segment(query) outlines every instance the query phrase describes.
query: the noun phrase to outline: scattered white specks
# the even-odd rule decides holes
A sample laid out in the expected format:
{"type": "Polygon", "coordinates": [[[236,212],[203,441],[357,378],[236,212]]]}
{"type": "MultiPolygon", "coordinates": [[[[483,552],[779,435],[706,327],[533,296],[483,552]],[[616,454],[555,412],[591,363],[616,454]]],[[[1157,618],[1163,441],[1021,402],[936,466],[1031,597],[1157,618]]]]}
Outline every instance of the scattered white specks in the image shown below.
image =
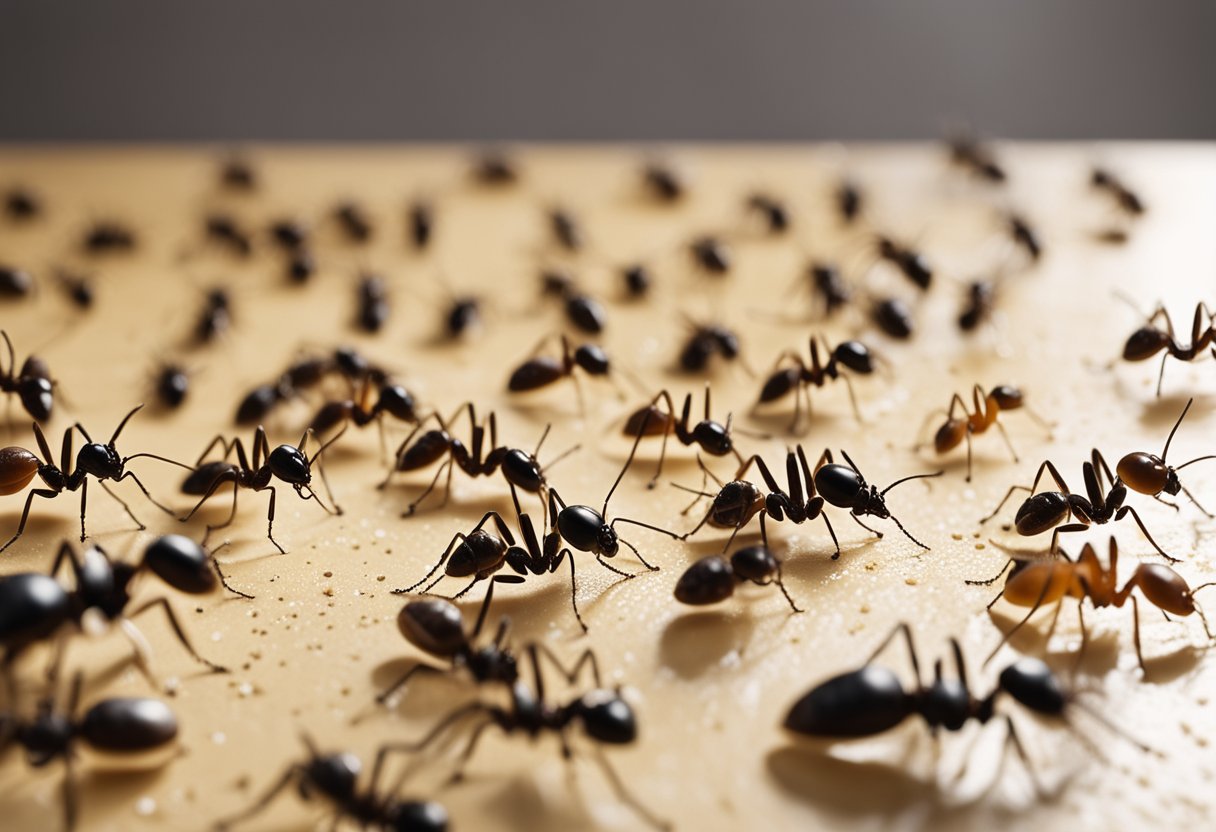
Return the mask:
{"type": "Polygon", "coordinates": [[[226,744],[227,738],[225,733],[217,731],[212,733],[211,738],[212,742],[216,745],[222,745],[226,744]]]}
{"type": "Polygon", "coordinates": [[[384,539],[387,535],[385,529],[376,529],[374,532],[374,537],[378,539],[384,539]]]}
{"type": "Polygon", "coordinates": [[[246,698],[250,696],[254,693],[254,686],[248,682],[243,682],[238,687],[238,693],[242,698],[246,698]]]}
{"type": "Polygon", "coordinates": [[[134,808],[135,813],[142,817],[147,817],[153,814],[156,810],[157,806],[156,802],[153,798],[145,796],[136,801],[134,808]]]}
{"type": "Polygon", "coordinates": [[[211,642],[218,642],[222,640],[223,635],[221,631],[213,631],[210,636],[211,642]]]}

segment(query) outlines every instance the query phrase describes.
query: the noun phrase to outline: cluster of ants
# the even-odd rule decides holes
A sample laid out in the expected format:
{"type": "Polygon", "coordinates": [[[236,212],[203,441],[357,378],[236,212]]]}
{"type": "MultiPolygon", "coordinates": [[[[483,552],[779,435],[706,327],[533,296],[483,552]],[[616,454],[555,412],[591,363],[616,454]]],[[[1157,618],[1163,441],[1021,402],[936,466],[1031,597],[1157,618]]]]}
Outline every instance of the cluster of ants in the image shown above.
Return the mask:
{"type": "MultiPolygon", "coordinates": [[[[390,706],[409,682],[425,674],[450,674],[500,696],[457,706],[417,740],[382,743],[365,784],[358,756],[322,750],[305,735],[306,753],[245,810],[217,822],[226,829],[259,813],[288,788],[361,826],[410,832],[444,832],[450,823],[445,807],[382,784],[391,757],[427,753],[462,727],[468,736],[451,779],[459,780],[487,728],[528,738],[555,735],[569,758],[571,730],[598,745],[629,745],[638,739],[638,717],[620,689],[604,686],[596,653],[588,647],[569,668],[543,641],[513,645],[505,615],[485,640],[494,588],[569,569],[573,617],[584,633],[590,629],[579,608],[576,560],[592,559],[619,578],[636,577],[613,563],[624,545],[647,572],[660,570],[617,527],[631,526],[683,541],[709,528],[724,532],[721,552],[696,561],[674,581],[674,599],[692,607],[725,602],[742,584],[777,587],[793,613],[803,612],[783,579],[783,561],[769,542],[768,523],[823,521],[836,560],[843,551],[830,515],[840,509],[871,536],[884,537],[865,520],[889,520],[916,548],[929,550],[891,511],[886,496],[905,481],[943,478],[943,470],[905,475],[881,488],[869,482],[847,451],[824,449],[813,466],[801,441],[786,448],[784,487],[763,455],[742,453],[735,437],[770,438],[714,417],[707,383],[698,417],[693,396],[645,388],[596,343],[549,335],[504,376],[508,397],[570,382],[585,416],[582,376],[609,382],[623,400],[622,376],[647,393],[621,422],[631,450],[599,507],[566,502],[548,476],[578,445],[541,464],[548,424],[531,450],[500,441],[497,414],[466,401],[446,415],[419,402],[393,371],[346,347],[300,357],[236,402],[234,424],[254,430],[248,451],[241,438],[218,434],[191,463],[148,452],[120,455],[115,443],[142,404],[126,414],[106,442],[95,442],[79,421],[64,431],[58,464],[44,434],[60,385],[45,362],[30,354],[19,367],[9,334],[2,332],[8,356],[0,391],[17,399],[32,421],[36,451],[15,445],[0,449],[0,496],[29,491],[9,549],[24,533],[35,500],[80,491],[80,542],[84,544],[89,479],[113,497],[142,531],[146,527],[110,486],[130,478],[155,507],[186,523],[222,488],[232,485],[231,511],[197,541],[181,535],[158,536],[135,562],[112,559],[100,546],[61,545],[50,570],[0,577],[0,664],[9,699],[0,716],[0,751],[18,745],[34,767],[61,760],[65,765],[64,813],[69,830],[78,816],[73,759],[78,745],[121,754],[161,749],[176,742],[178,721],[165,702],[152,698],[104,698],[79,714],[83,678],[77,673],[62,707],[58,699],[59,659],[33,716],[22,711],[14,667],[30,647],[50,646],[61,659],[65,642],[99,616],[128,636],[137,668],[156,685],[134,616],[159,608],[186,652],[215,673],[226,669],[200,656],[164,596],[133,606],[130,588],[138,576],[150,573],[175,591],[252,597],[229,586],[208,544],[214,532],[235,522],[239,492],[268,492],[267,539],[282,554],[274,529],[278,484],[335,516],[343,513],[328,485],[322,455],[353,428],[377,424],[387,468],[380,490],[400,475],[435,469],[430,482],[401,512],[412,517],[443,482],[439,508],[449,502],[454,475],[500,480],[514,511],[488,510],[471,529],[456,531],[425,575],[393,593],[411,596],[396,618],[402,637],[436,663],[416,663],[376,697],[377,706],[390,706]],[[648,489],[659,485],[671,440],[696,451],[702,486],[671,485],[695,495],[684,516],[708,499],[705,513],[685,532],[609,513],[609,503],[634,464],[643,439],[662,443],[648,489]],[[147,458],[185,470],[179,490],[198,502],[181,514],[155,500],[127,464],[147,458]],[[271,447],[265,425],[310,398],[314,408],[298,443],[271,447]],[[455,602],[484,581],[487,590],[470,627],[455,602]],[[560,700],[546,696],[546,666],[578,692],[560,700]],[[733,460],[729,480],[714,474],[705,458],[733,460]],[[389,456],[387,434],[398,422],[410,429],[389,456]],[[732,548],[756,517],[760,541],[732,548]],[[463,582],[448,599],[434,593],[445,577],[463,582]],[[539,531],[519,492],[540,505],[539,531]],[[63,564],[71,565],[72,583],[58,581],[63,564]],[[328,499],[314,488],[314,468],[328,499]]],[[[989,663],[1040,608],[1054,605],[1050,634],[1065,598],[1077,599],[1083,654],[1088,635],[1080,602],[1099,607],[1132,605],[1136,654],[1144,667],[1137,595],[1170,616],[1198,615],[1210,642],[1212,634],[1193,587],[1168,565],[1141,563],[1120,588],[1114,537],[1106,567],[1088,542],[1075,561],[1059,547],[1059,535],[1132,517],[1157,553],[1173,563],[1126,500],[1129,490],[1181,509],[1163,497],[1183,494],[1208,517],[1178,473],[1207,455],[1173,467],[1165,459],[1190,402],[1170,431],[1161,454],[1128,452],[1112,470],[1098,449],[1082,465],[1085,494],[1073,493],[1051,460],[1042,462],[1030,487],[1016,484],[983,523],[997,516],[1015,491],[1028,491],[1012,522],[1019,536],[1053,533],[1046,555],[1014,554],[987,586],[1009,573],[997,598],[1029,610],[988,655],[989,663]],[[1046,474],[1059,490],[1038,490],[1046,474]]],[[[987,696],[972,694],[959,642],[951,640],[956,679],[946,679],[940,659],[926,685],[908,624],[900,624],[861,668],[819,683],[792,705],[782,726],[792,734],[842,740],[876,735],[918,714],[934,732],[1002,719],[1015,751],[1042,790],[1011,717],[998,709],[1005,699],[1066,725],[1080,712],[1117,731],[1099,710],[1085,704],[1041,660],[1025,657],[1008,664],[987,696]],[[906,640],[915,682],[909,687],[873,659],[899,634],[906,640]]],[[[800,285],[810,288],[819,317],[829,319],[859,301],[870,324],[892,340],[908,340],[916,330],[914,311],[941,276],[917,244],[871,226],[866,191],[846,177],[832,195],[837,222],[851,232],[861,263],[847,268],[820,254],[809,258],[800,285]],[[888,289],[879,266],[915,289],[911,301],[888,289]]],[[[752,412],[794,396],[791,433],[811,419],[811,393],[843,380],[855,418],[864,421],[852,381],[882,371],[886,358],[857,337],[834,343],[815,333],[806,352],[782,351],[759,384],[752,412]]],[[[586,225],[567,205],[546,205],[539,294],[560,304],[566,325],[582,337],[600,336],[608,326],[608,308],[560,261],[593,253],[586,225]]],[[[261,231],[219,210],[208,212],[187,258],[214,249],[242,259],[272,250],[291,285],[311,282],[325,234],[294,217],[276,217],[261,231]]],[[[940,457],[966,444],[966,481],[973,479],[972,439],[995,428],[1019,461],[999,414],[1021,410],[1050,434],[1051,424],[1028,407],[1021,388],[1002,384],[953,395],[930,444],[940,457]]],[[[956,324],[966,334],[992,318],[1002,285],[1039,265],[1046,247],[1027,217],[1006,211],[996,228],[1005,248],[986,278],[966,283],[956,324]]],[[[1160,306],[1126,342],[1124,360],[1170,357],[1189,362],[1216,346],[1216,323],[1206,305],[1197,305],[1189,344],[1178,343],[1168,313],[1160,306]]],[[[721,323],[687,318],[688,332],[673,365],[684,374],[706,374],[714,361],[736,362],[751,376],[738,333],[721,323]]],[[[1145,203],[1110,170],[1095,168],[1089,182],[1123,218],[1095,235],[1106,243],[1123,243],[1145,203]]],[[[1010,175],[991,147],[967,135],[948,142],[949,162],[986,187],[1003,187],[1010,175]]],[[[731,232],[700,233],[678,245],[698,274],[721,280],[736,270],[731,232]]],[[[365,269],[357,280],[354,327],[371,335],[384,329],[393,308],[386,278],[365,269]]],[[[798,218],[783,199],[756,191],[743,201],[747,225],[770,237],[793,236],[798,218]]],[[[382,224],[357,201],[345,199],[319,223],[356,248],[374,239],[382,224]]],[[[203,347],[233,327],[233,297],[219,286],[207,291],[190,337],[203,347]]],[[[640,186],[657,204],[675,205],[686,199],[692,185],[675,167],[652,161],[641,171],[640,186]]],[[[99,257],[137,249],[140,236],[120,222],[106,219],[84,233],[78,252],[99,257]]],[[[405,205],[403,232],[415,253],[429,251],[441,213],[431,198],[405,205]]],[[[454,293],[439,317],[445,338],[462,340],[482,321],[482,299],[454,293]]],[[[514,159],[491,152],[475,162],[471,178],[482,189],[508,189],[523,176],[514,159]]],[[[186,403],[192,372],[171,361],[158,369],[152,390],[166,412],[186,403]]],[[[657,271],[648,259],[615,266],[624,300],[639,301],[654,291],[657,271]]],[[[662,830],[671,825],[634,796],[602,754],[594,755],[614,793],[646,824],[662,830]]],[[[235,156],[221,165],[220,190],[238,197],[261,187],[257,169],[235,156]]],[[[45,209],[35,192],[15,187],[3,204],[10,222],[33,222],[45,209]]],[[[37,284],[28,271],[2,266],[0,296],[25,297],[37,284]]],[[[81,309],[92,305],[93,282],[63,268],[57,279],[81,309]]]]}

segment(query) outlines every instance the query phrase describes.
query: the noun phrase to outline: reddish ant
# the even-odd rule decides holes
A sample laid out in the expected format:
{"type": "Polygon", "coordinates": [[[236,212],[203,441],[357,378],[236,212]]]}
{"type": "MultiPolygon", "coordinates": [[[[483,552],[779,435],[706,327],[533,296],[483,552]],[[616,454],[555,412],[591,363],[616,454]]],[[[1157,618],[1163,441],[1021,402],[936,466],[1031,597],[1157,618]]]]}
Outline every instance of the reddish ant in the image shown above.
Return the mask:
{"type": "Polygon", "coordinates": [[[960,395],[954,393],[945,421],[936,431],[933,442],[937,454],[941,455],[955,448],[965,440],[967,445],[967,470],[966,481],[970,483],[972,475],[972,435],[981,434],[993,426],[998,429],[1015,463],[1020,460],[1004,427],[997,419],[1001,411],[1025,409],[1030,416],[1041,424],[1042,420],[1025,407],[1024,396],[1021,390],[1010,385],[997,385],[986,395],[978,384],[973,387],[973,411],[969,413],[966,404],[960,395]],[[956,408],[962,411],[961,417],[955,415],[956,408]]]}
{"type": "Polygon", "coordinates": [[[1178,343],[1168,311],[1160,303],[1143,325],[1129,336],[1124,346],[1122,356],[1125,361],[1133,362],[1144,361],[1162,352],[1162,361],[1155,395],[1160,398],[1166,359],[1171,356],[1180,361],[1191,362],[1209,347],[1216,339],[1216,329],[1213,325],[1213,314],[1203,302],[1196,305],[1193,319],[1190,344],[1185,346],[1178,343]],[[1164,318],[1166,329],[1162,330],[1154,323],[1158,317],[1164,318]]]}
{"type": "Polygon", "coordinates": [[[1125,455],[1116,465],[1116,472],[1120,480],[1133,490],[1160,499],[1161,492],[1174,496],[1182,491],[1198,509],[1209,517],[1213,517],[1180,482],[1177,471],[1199,461],[1216,459],[1213,455],[1200,456],[1178,466],[1168,466],[1165,461],[1173,437],[1193,402],[1190,398],[1168,436],[1161,457],[1144,452],[1135,452],[1125,455]]]}

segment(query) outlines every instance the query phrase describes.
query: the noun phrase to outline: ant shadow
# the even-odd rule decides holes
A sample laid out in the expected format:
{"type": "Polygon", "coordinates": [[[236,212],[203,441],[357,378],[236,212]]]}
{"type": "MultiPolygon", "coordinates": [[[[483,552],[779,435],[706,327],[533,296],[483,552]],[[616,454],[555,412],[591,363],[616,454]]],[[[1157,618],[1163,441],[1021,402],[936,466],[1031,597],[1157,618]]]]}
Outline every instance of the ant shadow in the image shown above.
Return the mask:
{"type": "Polygon", "coordinates": [[[669,622],[660,638],[659,653],[661,663],[685,679],[698,678],[720,663],[731,653],[745,653],[755,631],[756,621],[750,614],[731,613],[724,610],[711,610],[680,615],[669,622]]]}
{"type": "Polygon", "coordinates": [[[770,752],[766,759],[767,768],[782,790],[789,795],[818,809],[827,809],[841,814],[873,816],[880,814],[892,815],[918,806],[927,807],[940,822],[948,814],[962,814],[962,809],[951,807],[942,801],[935,785],[914,777],[900,769],[883,763],[846,761],[832,756],[827,749],[805,748],[791,745],[770,752]],[[863,782],[866,788],[857,788],[863,782]]]}

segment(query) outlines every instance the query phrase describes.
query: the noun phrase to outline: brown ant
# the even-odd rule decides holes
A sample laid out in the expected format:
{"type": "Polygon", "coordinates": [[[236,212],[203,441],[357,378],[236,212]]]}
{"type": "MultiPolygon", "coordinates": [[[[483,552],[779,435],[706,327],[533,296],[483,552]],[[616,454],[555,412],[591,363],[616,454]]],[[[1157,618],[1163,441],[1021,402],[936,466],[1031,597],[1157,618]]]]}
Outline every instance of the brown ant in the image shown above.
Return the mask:
{"type": "Polygon", "coordinates": [[[499,187],[513,184],[517,182],[520,176],[518,168],[512,159],[503,152],[498,150],[486,150],[474,161],[471,172],[475,181],[482,185],[499,187]]]}
{"type": "Polygon", "coordinates": [[[1153,357],[1159,352],[1163,353],[1156,394],[1160,398],[1166,359],[1171,356],[1180,361],[1191,362],[1207,349],[1216,339],[1216,329],[1213,325],[1213,314],[1203,302],[1196,304],[1192,325],[1190,345],[1185,346],[1178,343],[1168,311],[1159,304],[1143,325],[1129,336],[1124,346],[1122,356],[1125,361],[1134,362],[1143,361],[1153,357]],[[1165,322],[1165,331],[1154,324],[1160,316],[1165,322]]]}
{"type": "Polygon", "coordinates": [[[255,190],[258,185],[258,177],[255,168],[246,160],[235,156],[224,161],[221,165],[219,173],[219,181],[222,187],[231,190],[241,192],[247,192],[255,190]]]}
{"type": "Polygon", "coordinates": [[[434,234],[434,209],[431,203],[424,199],[416,199],[408,206],[407,217],[408,236],[415,249],[422,251],[428,247],[434,234]]]}
{"type": "Polygon", "coordinates": [[[1157,498],[1163,493],[1175,496],[1180,492],[1184,493],[1199,510],[1209,518],[1213,517],[1180,482],[1177,471],[1197,462],[1216,458],[1213,454],[1198,457],[1176,467],[1167,465],[1165,461],[1173,437],[1193,402],[1190,398],[1168,436],[1161,457],[1144,452],[1133,452],[1122,457],[1115,468],[1120,480],[1133,490],[1157,498]]]}
{"type": "Polygon", "coordinates": [[[316,440],[311,430],[305,432],[297,446],[283,444],[271,450],[264,429],[260,426],[254,432],[252,466],[239,437],[229,441],[219,434],[207,445],[192,471],[182,483],[181,489],[184,494],[201,496],[199,501],[186,516],[179,518],[182,522],[188,521],[220,487],[227,483],[233,483],[233,499],[230,514],[223,523],[207,526],[204,544],[214,530],[229,526],[236,518],[238,492],[243,488],[256,492],[269,491],[268,522],[268,539],[282,555],[287,553],[272,536],[277,493],[273,481],[277,479],[291,486],[303,500],[315,500],[328,514],[341,514],[342,510],[336,503],[326,477],[321,457],[324,451],[342,435],[344,429],[320,446],[312,457],[306,456],[302,449],[309,438],[316,440]],[[317,465],[320,474],[334,508],[330,510],[311,487],[313,462],[317,465]],[[206,457],[217,444],[223,448],[223,455],[219,460],[203,463],[206,457]],[[238,457],[235,464],[227,460],[234,449],[238,457]]]}
{"type": "Polygon", "coordinates": [[[634,263],[620,269],[620,277],[624,285],[628,298],[637,300],[644,297],[651,291],[653,280],[650,269],[643,263],[634,263]]]}
{"type": "Polygon", "coordinates": [[[776,584],[795,613],[802,612],[789,594],[782,579],[780,562],[766,546],[756,545],[742,548],[733,553],[729,559],[722,555],[710,555],[692,564],[679,579],[674,590],[674,597],[681,603],[693,606],[711,605],[725,600],[731,596],[738,585],[748,581],[759,586],[776,584]]]}
{"type": "Polygon", "coordinates": [[[995,578],[984,581],[967,581],[972,585],[991,585],[1013,566],[1002,591],[987,605],[990,610],[1001,597],[1013,605],[1031,608],[1026,616],[1007,632],[985,662],[989,661],[1042,606],[1055,603],[1056,607],[1047,635],[1048,640],[1054,631],[1063,601],[1067,597],[1076,598],[1082,641],[1076,660],[1079,664],[1089,639],[1083,615],[1083,602],[1087,597],[1095,609],[1110,606],[1121,608],[1130,599],[1132,603],[1135,647],[1141,670],[1146,671],[1141,645],[1139,610],[1137,600],[1132,591],[1138,587],[1146,600],[1166,613],[1182,617],[1196,613],[1202,622],[1209,641],[1216,640],[1201,607],[1194,601],[1194,593],[1216,582],[1205,583],[1192,590],[1179,574],[1166,565],[1140,563],[1120,590],[1117,586],[1118,545],[1113,535],[1109,542],[1109,566],[1103,567],[1091,543],[1085,543],[1078,559],[1074,562],[1062,549],[1058,553],[1063,560],[1054,557],[1032,560],[1010,558],[995,578]]]}
{"type": "Polygon", "coordinates": [[[1112,474],[1100,451],[1094,448],[1089,461],[1083,463],[1082,470],[1087,496],[1072,493],[1052,462],[1046,459],[1039,467],[1031,487],[1012,485],[993,513],[979,520],[983,524],[997,515],[1014,492],[1021,490],[1031,494],[1019,508],[1015,516],[1014,525],[1019,535],[1031,537],[1053,529],[1050,551],[1057,550],[1059,534],[1084,531],[1092,524],[1100,525],[1121,520],[1129,513],[1146,538],[1158,553],[1171,562],[1180,561],[1164,551],[1154,540],[1133,507],[1124,505],[1128,487],[1112,474]],[[1036,493],[1040,480],[1046,471],[1060,490],[1036,493]],[[1103,474],[1110,485],[1109,491],[1104,490],[1102,478],[1103,474]],[[1075,521],[1065,525],[1058,525],[1068,519],[1075,521]]]}
{"type": "Polygon", "coordinates": [[[26,412],[37,422],[45,423],[49,421],[54,408],[54,391],[56,383],[50,376],[50,369],[43,360],[31,354],[25,360],[18,372],[13,345],[6,331],[0,330],[0,336],[4,340],[9,358],[8,371],[0,371],[0,391],[7,396],[17,394],[26,412]]]}
{"type": "Polygon", "coordinates": [[[712,420],[710,416],[710,387],[706,385],[704,397],[704,418],[694,426],[691,422],[692,393],[686,394],[680,418],[676,419],[672,397],[667,390],[660,391],[649,404],[632,413],[626,421],[623,430],[624,435],[631,437],[649,436],[663,436],[663,442],[656,470],[647,487],[653,488],[661,474],[666,452],[668,436],[673,433],[678,441],[685,446],[697,445],[709,455],[719,457],[733,454],[742,465],[743,459],[734,445],[731,434],[731,415],[728,414],[725,425],[712,420]],[[666,410],[660,410],[657,406],[661,400],[666,403],[666,410]]]}
{"type": "Polygon", "coordinates": [[[546,336],[533,351],[533,357],[518,366],[510,375],[507,386],[509,392],[516,393],[530,392],[551,385],[562,379],[570,379],[574,384],[581,414],[584,410],[582,390],[574,370],[579,369],[589,376],[610,378],[611,366],[609,356],[600,346],[592,344],[583,344],[572,350],[571,344],[564,334],[560,338],[561,350],[561,359],[536,355],[553,336],[546,336]]]}
{"type": "Polygon", "coordinates": [[[985,395],[978,383],[972,390],[973,411],[969,413],[965,402],[959,394],[953,394],[945,420],[935,433],[933,443],[937,454],[944,454],[955,448],[965,440],[967,445],[967,470],[966,481],[970,483],[972,474],[972,436],[984,433],[991,427],[995,426],[1001,434],[1014,462],[1020,461],[1004,427],[997,419],[1002,411],[1024,409],[1036,421],[1043,425],[1042,420],[1026,407],[1024,395],[1019,388],[1009,385],[998,385],[985,395]],[[961,415],[956,416],[956,409],[961,411],[961,415]]]}
{"type": "Polygon", "coordinates": [[[873,354],[862,342],[854,340],[842,342],[833,348],[822,336],[809,338],[809,365],[796,353],[790,350],[784,351],[778,358],[771,373],[762,387],[757,406],[778,400],[794,390],[796,397],[796,406],[790,430],[795,430],[800,420],[802,400],[805,396],[808,414],[811,410],[810,387],[823,387],[830,381],[842,379],[847,388],[854,413],[860,422],[861,417],[849,375],[841,372],[841,367],[864,376],[874,372],[873,354]],[[820,343],[829,357],[825,364],[820,357],[820,343]],[[782,363],[790,363],[789,367],[782,367],[782,363]]]}
{"type": "Polygon", "coordinates": [[[997,289],[997,281],[979,280],[968,282],[964,290],[964,298],[962,308],[957,318],[958,328],[964,332],[973,332],[984,322],[991,318],[996,305],[997,289]]]}
{"type": "Polygon", "coordinates": [[[41,429],[35,422],[31,424],[42,458],[24,448],[12,446],[0,450],[0,495],[16,494],[23,489],[38,475],[45,487],[31,490],[26,500],[16,533],[0,550],[4,551],[23,534],[34,497],[51,499],[66,491],[81,491],[80,514],[82,542],[87,539],[85,524],[88,476],[92,476],[113,499],[118,502],[141,531],[147,528],[133,513],[127,504],[109,489],[107,481],[119,482],[130,478],[152,504],[168,514],[174,512],[155,500],[133,471],[126,470],[127,462],[139,458],[150,458],[189,469],[187,465],[150,453],[141,453],[120,457],[115,446],[116,440],[129,420],[142,408],[142,404],[132,409],[119,423],[109,441],[103,444],[94,442],[80,422],[64,431],[59,467],[54,464],[51,450],[41,429]],[[79,431],[86,441],[75,457],[75,470],[72,469],[73,430],[79,431]]]}
{"type": "Polygon", "coordinates": [[[1039,235],[1026,217],[1017,213],[1009,213],[1005,218],[1005,224],[1007,232],[1013,244],[1025,253],[1032,263],[1038,263],[1043,255],[1043,245],[1039,235]]]}
{"type": "Polygon", "coordinates": [[[56,269],[54,273],[55,280],[65,295],[78,309],[85,310],[92,308],[95,298],[94,282],[92,276],[62,269],[56,269]]]}
{"type": "Polygon", "coordinates": [[[547,210],[546,218],[552,238],[560,248],[572,253],[580,251],[585,246],[585,237],[582,226],[577,218],[568,208],[557,206],[547,210]]]}

